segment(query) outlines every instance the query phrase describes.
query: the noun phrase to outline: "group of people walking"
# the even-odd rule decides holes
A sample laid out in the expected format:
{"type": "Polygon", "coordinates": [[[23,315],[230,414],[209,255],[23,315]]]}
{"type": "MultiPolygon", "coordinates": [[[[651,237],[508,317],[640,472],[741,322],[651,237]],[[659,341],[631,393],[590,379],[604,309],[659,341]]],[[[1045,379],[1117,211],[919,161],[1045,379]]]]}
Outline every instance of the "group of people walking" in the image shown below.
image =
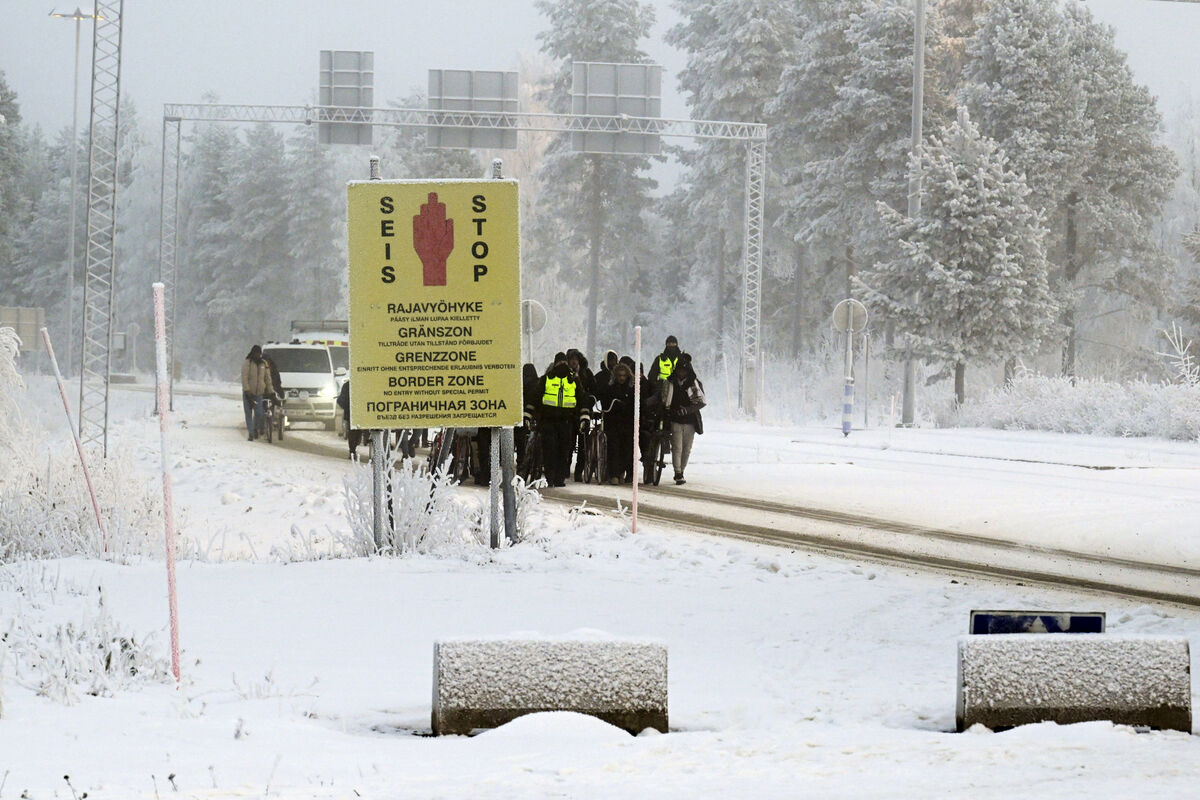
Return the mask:
{"type": "Polygon", "coordinates": [[[591,370],[584,354],[574,349],[557,353],[545,373],[539,376],[533,364],[524,365],[525,426],[537,425],[542,445],[545,476],[549,486],[564,486],[569,474],[578,482],[584,479],[586,438],[595,416],[602,415],[606,436],[610,483],[629,483],[637,477],[633,449],[634,393],[639,392],[642,409],[642,459],[654,425],[669,426],[674,480],[678,486],[686,482],[685,473],[695,434],[703,432],[701,410],[705,404],[703,385],[697,377],[690,355],[680,350],[676,337],[668,335],[663,351],[649,365],[649,374],[635,374],[635,360],[608,349],[596,373],[591,370]],[[571,467],[572,451],[576,454],[573,473],[571,467]]]}
{"type": "MultiPolygon", "coordinates": [[[[639,372],[633,358],[608,350],[594,373],[586,357],[576,348],[557,353],[542,375],[531,362],[523,366],[524,427],[517,431],[516,443],[519,459],[532,427],[538,427],[545,477],[549,486],[563,487],[569,475],[578,483],[584,480],[587,436],[593,424],[604,423],[610,483],[629,483],[637,478],[633,444],[635,392],[639,394],[641,409],[641,461],[647,458],[647,447],[655,430],[668,432],[675,484],[682,486],[695,435],[704,433],[701,410],[705,405],[704,389],[688,353],[682,351],[675,336],[667,336],[663,351],[639,372]]],[[[244,410],[248,439],[255,440],[265,418],[264,397],[281,393],[279,372],[256,344],[244,359],[241,372],[244,410]]],[[[349,426],[349,380],[342,387],[337,405],[343,410],[351,459],[360,442],[362,432],[349,426]]],[[[477,482],[487,483],[486,449],[491,442],[480,441],[477,482]]]]}

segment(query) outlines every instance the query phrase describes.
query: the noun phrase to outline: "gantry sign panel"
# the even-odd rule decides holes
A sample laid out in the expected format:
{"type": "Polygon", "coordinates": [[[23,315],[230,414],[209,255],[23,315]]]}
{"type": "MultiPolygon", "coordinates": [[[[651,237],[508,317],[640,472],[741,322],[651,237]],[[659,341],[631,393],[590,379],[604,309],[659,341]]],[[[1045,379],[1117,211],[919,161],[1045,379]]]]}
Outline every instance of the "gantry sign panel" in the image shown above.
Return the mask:
{"type": "Polygon", "coordinates": [[[431,123],[441,122],[436,111],[469,112],[489,115],[489,127],[448,127],[433,123],[427,130],[427,147],[467,149],[517,149],[516,121],[503,116],[519,112],[519,78],[517,72],[430,69],[428,98],[431,123]]]}
{"type": "MultiPolygon", "coordinates": [[[[372,51],[322,50],[320,56],[319,101],[321,107],[332,107],[343,110],[371,109],[373,105],[374,60],[372,51]]],[[[372,145],[372,126],[368,124],[356,124],[339,122],[321,121],[318,125],[319,141],[324,144],[372,145]]]]}
{"type": "MultiPolygon", "coordinates": [[[[662,67],[657,65],[637,64],[624,64],[575,61],[572,72],[572,115],[603,117],[656,118],[661,116],[662,80],[662,67]]],[[[634,132],[589,132],[572,132],[572,148],[579,152],[642,155],[655,155],[661,152],[661,141],[659,135],[634,132]]]]}
{"type": "Polygon", "coordinates": [[[373,181],[350,182],[348,188],[350,371],[351,426],[365,430],[455,426],[505,427],[520,424],[522,417],[518,192],[516,181],[373,181]]]}

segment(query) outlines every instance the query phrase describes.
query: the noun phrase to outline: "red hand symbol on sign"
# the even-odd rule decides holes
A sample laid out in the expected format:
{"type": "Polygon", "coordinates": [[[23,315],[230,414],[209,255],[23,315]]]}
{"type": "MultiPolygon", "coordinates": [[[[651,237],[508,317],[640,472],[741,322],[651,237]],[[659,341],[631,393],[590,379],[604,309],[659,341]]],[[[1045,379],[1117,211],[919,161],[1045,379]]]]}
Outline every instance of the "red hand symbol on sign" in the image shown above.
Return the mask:
{"type": "Polygon", "coordinates": [[[454,246],[453,219],[446,219],[446,205],[438,201],[437,193],[429,193],[428,202],[420,207],[421,213],[413,217],[413,246],[423,265],[423,277],[425,286],[446,286],[447,259],[454,246]]]}

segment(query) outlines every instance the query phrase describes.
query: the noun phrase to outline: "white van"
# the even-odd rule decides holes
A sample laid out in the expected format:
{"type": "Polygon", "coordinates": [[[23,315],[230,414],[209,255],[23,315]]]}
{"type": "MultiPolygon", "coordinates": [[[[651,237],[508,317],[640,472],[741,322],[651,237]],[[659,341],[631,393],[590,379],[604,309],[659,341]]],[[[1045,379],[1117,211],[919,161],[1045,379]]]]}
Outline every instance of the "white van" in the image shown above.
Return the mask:
{"type": "Polygon", "coordinates": [[[328,430],[334,430],[341,413],[336,404],[338,393],[338,380],[328,347],[322,344],[309,344],[293,343],[287,344],[269,343],[263,346],[263,355],[272,360],[279,372],[283,393],[283,408],[289,423],[302,422],[319,422],[328,430]]]}

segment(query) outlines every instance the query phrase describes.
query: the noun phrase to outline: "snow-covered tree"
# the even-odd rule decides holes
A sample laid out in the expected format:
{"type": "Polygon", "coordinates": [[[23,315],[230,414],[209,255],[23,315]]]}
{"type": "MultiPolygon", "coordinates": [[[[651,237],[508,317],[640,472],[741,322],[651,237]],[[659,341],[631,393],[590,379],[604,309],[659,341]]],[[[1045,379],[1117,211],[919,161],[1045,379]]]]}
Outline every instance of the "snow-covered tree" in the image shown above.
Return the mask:
{"type": "Polygon", "coordinates": [[[913,220],[880,202],[878,209],[901,246],[900,256],[878,263],[861,277],[868,303],[895,321],[899,332],[907,334],[910,354],[942,363],[954,371],[956,400],[961,404],[965,397],[965,370],[969,363],[992,363],[1037,350],[1041,340],[1051,333],[1058,310],[1048,285],[1043,226],[1038,212],[1028,202],[1031,192],[1021,175],[1011,170],[1002,151],[968,119],[964,110],[959,120],[946,128],[940,137],[930,137],[919,159],[923,180],[921,216],[913,220]]]}
{"type": "Polygon", "coordinates": [[[1116,47],[1113,28],[1097,22],[1086,7],[1068,3],[1064,9],[1070,35],[1070,55],[1086,78],[1083,86],[1092,151],[1088,153],[1080,185],[1066,198],[1059,262],[1062,266],[1062,298],[1069,328],[1066,354],[1067,374],[1074,374],[1076,329],[1086,323],[1085,316],[1105,315],[1104,328],[1113,328],[1110,310],[1116,308],[1147,322],[1165,302],[1170,264],[1153,236],[1154,224],[1170,195],[1179,170],[1174,156],[1160,140],[1161,116],[1148,89],[1136,83],[1123,53],[1116,47]]]}
{"type": "Polygon", "coordinates": [[[176,295],[176,354],[186,368],[217,369],[216,374],[225,377],[232,375],[233,366],[217,364],[212,357],[214,343],[245,335],[243,331],[221,331],[210,317],[206,305],[212,294],[225,280],[225,266],[233,257],[238,245],[233,233],[234,210],[231,206],[228,190],[233,180],[233,158],[241,146],[235,127],[209,123],[198,126],[190,141],[191,147],[181,164],[183,183],[180,193],[179,248],[177,258],[176,295]]]}
{"type": "Polygon", "coordinates": [[[1075,374],[1077,319],[1087,316],[1080,304],[1099,314],[1140,302],[1150,306],[1162,303],[1165,261],[1149,233],[1174,180],[1175,168],[1169,152],[1157,143],[1158,113],[1149,92],[1135,84],[1123,54],[1114,45],[1112,30],[1095,22],[1088,11],[1072,3],[1012,0],[989,6],[970,45],[962,94],[983,132],[996,140],[1031,186],[1031,203],[1043,211],[1051,235],[1046,246],[1054,268],[1051,276],[1063,308],[1066,337],[1063,362],[1064,374],[1075,374]]]}
{"type": "MultiPolygon", "coordinates": [[[[688,53],[686,68],[677,76],[694,119],[767,122],[767,107],[777,94],[781,75],[793,58],[800,31],[799,5],[768,0],[675,0],[681,19],[667,34],[666,41],[688,53]]],[[[721,353],[740,286],[734,268],[741,256],[744,204],[738,201],[745,192],[745,145],[740,142],[707,140],[681,153],[680,159],[687,169],[683,181],[668,205],[671,239],[665,251],[675,254],[690,286],[708,286],[705,307],[713,310],[704,327],[714,353],[721,353]]],[[[777,200],[779,192],[769,192],[768,199],[777,200]]]]}
{"type": "MultiPolygon", "coordinates": [[[[821,5],[810,18],[795,65],[786,71],[773,109],[778,119],[775,149],[798,154],[787,176],[793,191],[786,223],[799,241],[814,243],[841,255],[847,285],[859,262],[870,263],[881,255],[887,239],[875,205],[881,202],[896,210],[904,207],[907,195],[911,124],[913,51],[913,11],[911,3],[888,0],[877,3],[866,0],[839,0],[821,5]]],[[[934,130],[945,117],[947,105],[937,83],[937,66],[943,50],[938,16],[932,7],[927,19],[925,125],[934,130]]]]}
{"type": "MultiPolygon", "coordinates": [[[[544,187],[538,211],[530,221],[531,247],[526,262],[540,275],[555,274],[559,296],[538,298],[555,314],[578,314],[581,307],[586,317],[586,354],[595,355],[601,335],[608,339],[628,329],[630,301],[642,300],[632,286],[645,285],[654,265],[645,248],[651,239],[647,218],[654,181],[645,175],[651,161],[645,156],[574,153],[568,136],[552,143],[537,177],[544,187]]],[[[536,6],[550,24],[539,36],[542,52],[562,63],[547,91],[546,101],[553,112],[569,111],[572,61],[647,63],[639,42],[648,36],[654,21],[653,7],[638,0],[538,0],[536,6]]]]}
{"type": "Polygon", "coordinates": [[[320,144],[312,128],[298,128],[288,140],[288,170],[285,194],[287,201],[287,259],[291,266],[292,279],[299,285],[295,318],[321,318],[344,317],[347,308],[342,298],[346,290],[346,263],[343,252],[345,237],[345,175],[339,176],[329,147],[320,144]]]}

